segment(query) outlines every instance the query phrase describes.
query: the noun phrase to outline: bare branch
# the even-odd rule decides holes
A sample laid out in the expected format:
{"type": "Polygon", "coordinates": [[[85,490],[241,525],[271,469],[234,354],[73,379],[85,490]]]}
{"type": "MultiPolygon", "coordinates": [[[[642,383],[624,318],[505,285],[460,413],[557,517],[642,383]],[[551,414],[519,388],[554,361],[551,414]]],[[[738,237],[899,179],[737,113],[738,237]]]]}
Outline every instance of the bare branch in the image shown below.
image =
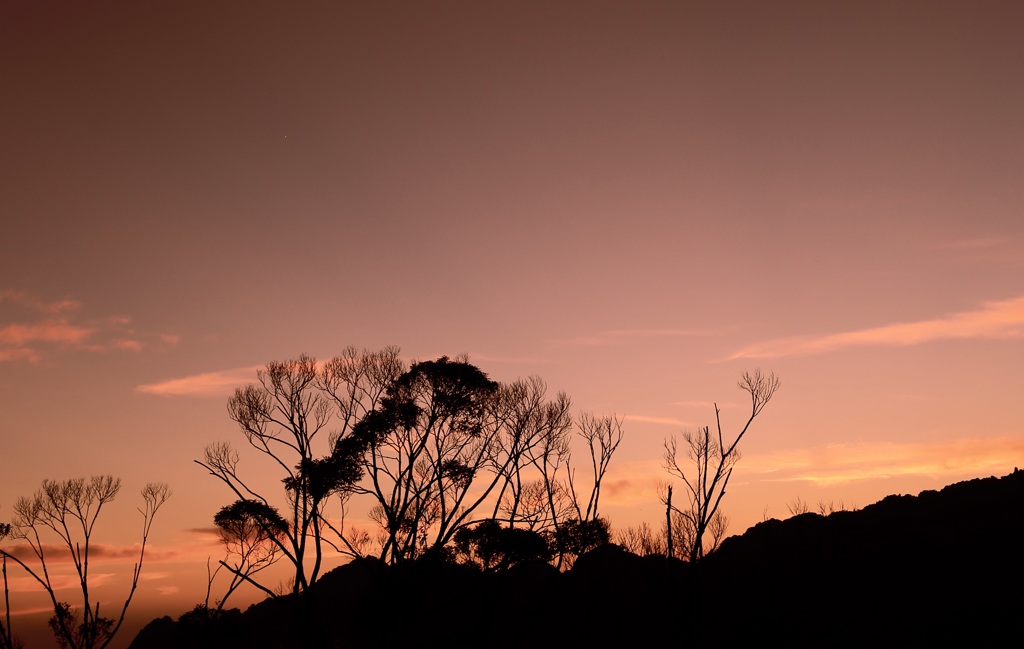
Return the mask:
{"type": "MultiPolygon", "coordinates": [[[[740,459],[739,443],[748,431],[754,419],[758,416],[780,386],[780,380],[773,374],[765,375],[758,369],[752,373],[745,372],[737,385],[749,394],[751,401],[751,412],[745,424],[732,441],[727,441],[723,433],[719,408],[715,406],[715,435],[707,426],[696,431],[685,431],[682,436],[686,451],[686,459],[680,457],[680,445],[675,435],[667,438],[664,443],[663,465],[667,473],[683,482],[688,500],[686,509],[670,505],[670,510],[676,512],[693,530],[680,530],[679,540],[685,543],[683,552],[692,561],[696,561],[715,549],[724,537],[728,521],[720,508],[735,466],[740,459]],[[710,536],[705,543],[705,535],[710,536]]],[[[676,532],[671,526],[668,531],[670,548],[676,532]]]]}

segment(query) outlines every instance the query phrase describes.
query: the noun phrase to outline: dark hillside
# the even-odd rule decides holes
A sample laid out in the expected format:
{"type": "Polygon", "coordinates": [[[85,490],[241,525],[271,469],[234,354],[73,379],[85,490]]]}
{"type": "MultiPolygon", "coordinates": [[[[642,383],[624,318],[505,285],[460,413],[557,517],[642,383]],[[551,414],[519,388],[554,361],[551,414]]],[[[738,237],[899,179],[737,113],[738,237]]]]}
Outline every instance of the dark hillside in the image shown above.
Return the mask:
{"type": "Polygon", "coordinates": [[[926,639],[945,642],[958,638],[975,645],[979,638],[1001,639],[1004,633],[1017,628],[1024,605],[1024,557],[1021,543],[1024,530],[1024,470],[1003,477],[971,480],[914,496],[891,496],[856,512],[836,512],[826,517],[809,513],[783,521],[772,520],[756,525],[741,536],[730,538],[700,568],[707,587],[756,627],[775,628],[782,624],[808,640],[825,632],[854,644],[916,644],[926,639]]]}
{"type": "Polygon", "coordinates": [[[503,573],[485,574],[463,566],[427,561],[391,567],[371,559],[354,562],[325,575],[304,601],[289,598],[265,602],[216,621],[155,619],[133,642],[132,649],[175,647],[355,647],[359,646],[552,647],[713,643],[727,646],[772,640],[788,646],[856,646],[985,645],[1020,636],[1024,606],[1024,557],[1020,551],[1024,519],[1024,471],[1003,477],[973,480],[913,496],[891,496],[860,511],[801,515],[785,521],[770,520],[724,542],[719,550],[695,566],[659,557],[639,557],[608,545],[580,558],[572,570],[562,575],[546,564],[521,565],[503,573]]]}

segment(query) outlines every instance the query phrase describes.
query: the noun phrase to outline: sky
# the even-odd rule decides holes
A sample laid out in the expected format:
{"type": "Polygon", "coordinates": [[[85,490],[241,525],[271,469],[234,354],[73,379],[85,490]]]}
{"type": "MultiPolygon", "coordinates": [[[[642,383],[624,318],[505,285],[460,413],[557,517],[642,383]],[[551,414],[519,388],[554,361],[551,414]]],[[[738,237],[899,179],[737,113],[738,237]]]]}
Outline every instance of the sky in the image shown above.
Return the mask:
{"type": "MultiPolygon", "coordinates": [[[[122,477],[125,489],[102,519],[98,540],[111,557],[99,574],[113,601],[126,585],[124,555],[139,539],[138,491],[149,481],[167,481],[175,493],[157,518],[137,602],[139,613],[181,614],[205,596],[207,557],[220,553],[209,531],[214,513],[231,499],[227,489],[193,463],[211,441],[245,442],[225,411],[226,398],[268,361],[398,345],[407,360],[464,354],[497,381],[537,375],[573,399],[575,411],[623,416],[625,433],[603,493],[602,510],[615,527],[660,522],[661,458],[665,437],[712,423],[717,401],[726,433],[741,427],[747,405],[735,382],[754,367],[779,375],[782,385],[747,436],[724,506],[736,534],[767,517],[785,517],[794,498],[862,507],[891,493],[911,493],[1024,467],[1024,427],[1019,416],[1024,334],[1024,6],[1017,2],[378,2],[40,2],[0,2],[0,83],[0,520],[9,520],[15,500],[50,479],[109,473],[122,477]]],[[[40,600],[21,582],[11,597],[19,614],[40,600]]],[[[242,467],[260,472],[260,458],[245,455],[242,467]]],[[[236,606],[258,599],[240,592],[236,606]]]]}

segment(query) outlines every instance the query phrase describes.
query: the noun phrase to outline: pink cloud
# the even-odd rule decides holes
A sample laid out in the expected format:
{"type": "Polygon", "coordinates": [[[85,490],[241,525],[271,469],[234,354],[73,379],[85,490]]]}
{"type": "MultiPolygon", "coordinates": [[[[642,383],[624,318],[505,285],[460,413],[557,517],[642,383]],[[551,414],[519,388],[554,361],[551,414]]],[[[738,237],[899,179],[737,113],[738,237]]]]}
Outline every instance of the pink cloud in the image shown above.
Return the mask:
{"type": "Polygon", "coordinates": [[[14,347],[16,348],[4,349],[0,348],[0,362],[13,361],[22,361],[37,362],[39,359],[39,354],[33,349],[26,347],[14,347]]]}
{"type": "Polygon", "coordinates": [[[934,247],[941,250],[973,250],[989,248],[1001,245],[1006,243],[1006,239],[997,237],[989,237],[985,238],[979,238],[949,241],[936,244],[934,247]]]}
{"type": "Polygon", "coordinates": [[[1018,268],[1024,265],[1024,249],[1016,238],[1009,237],[979,237],[975,238],[948,241],[931,245],[934,250],[943,251],[949,258],[964,262],[989,265],[994,264],[1004,265],[1018,268]]]}
{"type": "MultiPolygon", "coordinates": [[[[695,408],[712,410],[716,407],[716,402],[710,401],[699,401],[678,401],[670,402],[669,405],[690,408],[695,408]]],[[[717,402],[717,405],[720,410],[730,408],[735,408],[740,407],[740,403],[730,402],[717,402]]],[[[745,407],[749,407],[749,404],[745,404],[745,407]]]]}
{"type": "Polygon", "coordinates": [[[61,300],[56,302],[51,303],[47,306],[46,310],[52,313],[58,313],[66,311],[72,311],[81,308],[81,302],[73,300],[61,300]]]}
{"type": "Polygon", "coordinates": [[[641,415],[626,415],[622,418],[627,421],[633,421],[645,423],[649,423],[662,425],[683,426],[692,425],[687,422],[678,419],[662,417],[641,415]]]}
{"type": "Polygon", "coordinates": [[[557,342],[561,344],[575,346],[599,346],[624,344],[630,340],[641,339],[670,338],[706,336],[715,335],[718,331],[703,329],[650,328],[609,330],[590,335],[557,342]]]}
{"type": "Polygon", "coordinates": [[[659,487],[667,481],[668,477],[660,461],[645,460],[618,463],[613,462],[602,484],[602,496],[601,501],[603,505],[626,507],[649,504],[656,499],[659,487]]]}
{"type": "MultiPolygon", "coordinates": [[[[22,291],[4,290],[0,292],[0,304],[8,311],[21,312],[14,317],[7,313],[0,313],[0,362],[25,361],[35,363],[58,351],[86,351],[100,353],[115,351],[140,351],[146,347],[147,336],[138,334],[131,328],[132,318],[124,315],[115,315],[102,318],[85,318],[76,313],[83,305],[76,300],[68,299],[47,302],[22,291]]],[[[168,338],[161,336],[161,341],[168,342],[168,338]]]]}
{"type": "MultiPolygon", "coordinates": [[[[50,581],[55,591],[78,590],[81,586],[77,575],[69,574],[55,574],[51,572],[50,581]]],[[[40,591],[39,583],[30,576],[14,576],[9,578],[9,589],[13,592],[35,592],[40,591]]],[[[96,588],[113,582],[117,575],[110,573],[90,573],[89,579],[90,588],[96,588]]],[[[34,612],[47,611],[52,613],[52,608],[27,608],[16,611],[12,609],[12,614],[26,614],[34,612]]]]}
{"type": "Polygon", "coordinates": [[[474,353],[469,355],[472,360],[493,363],[522,364],[527,365],[533,365],[549,363],[550,361],[542,358],[523,356],[496,356],[484,354],[478,354],[474,353]]]}
{"type": "Polygon", "coordinates": [[[1006,300],[985,302],[978,310],[957,313],[929,320],[910,322],[820,336],[801,336],[782,338],[754,344],[741,349],[730,356],[728,360],[747,358],[767,358],[822,353],[855,346],[905,346],[916,345],[938,340],[1019,338],[1024,336],[1024,296],[1006,300]]]}
{"type": "Polygon", "coordinates": [[[55,314],[67,311],[71,311],[79,309],[82,305],[79,301],[68,299],[64,299],[51,302],[46,302],[38,299],[26,292],[7,289],[0,292],[0,302],[8,301],[18,305],[38,312],[55,314]]]}
{"type": "Polygon", "coordinates": [[[67,344],[80,344],[97,330],[70,324],[63,320],[47,320],[30,324],[11,324],[0,330],[0,345],[9,345],[14,346],[34,342],[60,343],[67,344]]]}
{"type": "Polygon", "coordinates": [[[134,351],[136,352],[141,351],[144,345],[141,341],[129,339],[115,339],[111,344],[114,348],[129,351],[134,351]]]}
{"type": "Polygon", "coordinates": [[[136,391],[147,394],[162,396],[200,396],[205,397],[230,395],[235,388],[254,381],[259,365],[241,368],[197,374],[176,379],[172,379],[156,383],[137,386],[136,391]]]}
{"type": "MultiPolygon", "coordinates": [[[[141,547],[137,544],[129,546],[119,546],[104,544],[89,544],[90,561],[119,560],[129,559],[134,560],[138,558],[141,547]]],[[[59,543],[43,543],[41,547],[46,557],[47,565],[55,564],[70,563],[71,557],[67,546],[59,543]]],[[[32,548],[25,542],[3,548],[9,554],[31,564],[31,562],[37,560],[32,548]]],[[[147,548],[147,559],[155,551],[147,548]]]]}

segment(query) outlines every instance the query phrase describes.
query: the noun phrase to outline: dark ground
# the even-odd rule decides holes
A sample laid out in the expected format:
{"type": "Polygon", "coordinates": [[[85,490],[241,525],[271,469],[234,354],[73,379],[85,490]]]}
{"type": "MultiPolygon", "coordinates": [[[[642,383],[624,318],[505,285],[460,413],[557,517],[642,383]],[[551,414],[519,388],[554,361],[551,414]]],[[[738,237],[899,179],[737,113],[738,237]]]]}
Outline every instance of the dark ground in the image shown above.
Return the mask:
{"type": "Polygon", "coordinates": [[[501,573],[483,573],[470,567],[427,561],[391,567],[370,559],[356,561],[328,573],[303,597],[260,602],[245,612],[231,611],[214,620],[195,615],[153,620],[136,638],[129,649],[232,647],[584,647],[781,643],[785,646],[993,646],[1018,641],[1024,631],[1024,470],[1003,477],[972,480],[915,496],[890,496],[859,511],[799,515],[785,521],[769,520],[724,541],[720,549],[696,566],[663,557],[639,557],[610,544],[579,558],[572,570],[560,573],[548,564],[522,565],[501,573]]]}

